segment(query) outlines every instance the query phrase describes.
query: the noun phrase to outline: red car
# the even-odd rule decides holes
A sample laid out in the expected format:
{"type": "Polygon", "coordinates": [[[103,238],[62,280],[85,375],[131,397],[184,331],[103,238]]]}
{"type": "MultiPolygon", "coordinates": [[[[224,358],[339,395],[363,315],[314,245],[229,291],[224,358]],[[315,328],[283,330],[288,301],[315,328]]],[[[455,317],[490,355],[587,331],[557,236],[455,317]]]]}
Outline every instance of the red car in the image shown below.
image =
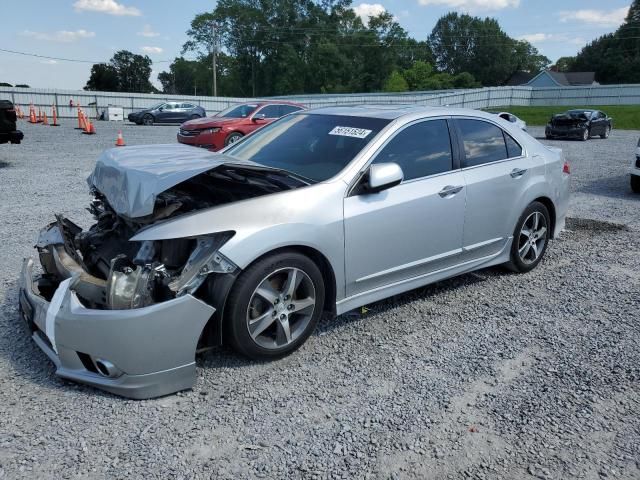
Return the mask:
{"type": "Polygon", "coordinates": [[[239,140],[244,136],[265,125],[270,123],[287,114],[305,109],[304,105],[281,101],[258,101],[231,106],[212,117],[202,118],[188,121],[182,124],[177,135],[178,142],[217,151],[239,140]]]}

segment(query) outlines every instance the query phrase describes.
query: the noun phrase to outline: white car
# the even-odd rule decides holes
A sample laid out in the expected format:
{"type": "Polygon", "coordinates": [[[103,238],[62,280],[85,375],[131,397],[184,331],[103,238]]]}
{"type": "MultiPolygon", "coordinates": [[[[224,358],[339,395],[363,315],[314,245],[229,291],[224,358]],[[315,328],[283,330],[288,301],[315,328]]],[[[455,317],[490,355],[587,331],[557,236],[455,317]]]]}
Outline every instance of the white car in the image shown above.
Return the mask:
{"type": "Polygon", "coordinates": [[[510,113],[506,112],[491,112],[505,120],[516,125],[517,127],[526,132],[527,130],[527,123],[516,116],[510,113]]]}
{"type": "Polygon", "coordinates": [[[630,183],[632,191],[636,193],[640,193],[640,138],[637,145],[636,153],[636,157],[632,165],[630,175],[630,183]]]}

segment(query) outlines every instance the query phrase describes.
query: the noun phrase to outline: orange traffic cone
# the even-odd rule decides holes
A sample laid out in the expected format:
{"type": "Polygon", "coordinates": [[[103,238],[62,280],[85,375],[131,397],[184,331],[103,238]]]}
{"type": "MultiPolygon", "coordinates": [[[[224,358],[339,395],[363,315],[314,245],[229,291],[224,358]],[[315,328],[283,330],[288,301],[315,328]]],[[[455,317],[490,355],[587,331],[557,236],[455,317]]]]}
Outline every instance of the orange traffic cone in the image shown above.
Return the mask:
{"type": "Polygon", "coordinates": [[[90,120],[86,120],[85,123],[86,127],[84,131],[81,133],[91,135],[96,133],[95,128],[91,121],[90,120]]]}
{"type": "Polygon", "coordinates": [[[36,116],[35,109],[32,104],[30,107],[29,123],[35,124],[37,121],[36,116]]]}
{"type": "Polygon", "coordinates": [[[51,126],[58,126],[60,125],[57,123],[57,110],[55,106],[56,105],[52,105],[52,112],[53,124],[52,122],[51,126]]]}
{"type": "Polygon", "coordinates": [[[43,111],[43,117],[42,124],[45,125],[49,126],[48,119],[46,113],[46,111],[43,111]]]}
{"type": "Polygon", "coordinates": [[[39,108],[38,110],[38,114],[37,123],[42,123],[43,121],[42,112],[39,108]]]}
{"type": "Polygon", "coordinates": [[[80,130],[84,130],[83,118],[82,113],[80,106],[78,106],[77,113],[78,123],[78,127],[77,127],[74,129],[80,130]]]}
{"type": "Polygon", "coordinates": [[[115,145],[115,146],[119,147],[126,146],[126,145],[123,138],[122,132],[120,129],[118,132],[117,139],[115,145]]]}

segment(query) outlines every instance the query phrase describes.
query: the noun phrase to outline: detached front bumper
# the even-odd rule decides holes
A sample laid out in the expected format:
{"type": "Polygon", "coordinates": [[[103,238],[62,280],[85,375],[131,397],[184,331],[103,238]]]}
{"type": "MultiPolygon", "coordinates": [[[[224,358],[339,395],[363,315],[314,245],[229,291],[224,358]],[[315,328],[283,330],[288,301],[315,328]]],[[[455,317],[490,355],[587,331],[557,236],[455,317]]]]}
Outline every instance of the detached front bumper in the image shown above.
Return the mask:
{"type": "Polygon", "coordinates": [[[61,377],[90,385],[128,398],[141,399],[161,396],[192,387],[195,380],[195,353],[198,340],[204,327],[215,311],[212,307],[188,294],[174,299],[142,308],[123,310],[102,310],[85,308],[74,291],[75,275],[62,281],[49,301],[40,292],[39,286],[40,277],[33,277],[33,259],[24,260],[21,276],[19,302],[22,316],[28,324],[35,342],[56,365],[56,374],[61,377]]]}

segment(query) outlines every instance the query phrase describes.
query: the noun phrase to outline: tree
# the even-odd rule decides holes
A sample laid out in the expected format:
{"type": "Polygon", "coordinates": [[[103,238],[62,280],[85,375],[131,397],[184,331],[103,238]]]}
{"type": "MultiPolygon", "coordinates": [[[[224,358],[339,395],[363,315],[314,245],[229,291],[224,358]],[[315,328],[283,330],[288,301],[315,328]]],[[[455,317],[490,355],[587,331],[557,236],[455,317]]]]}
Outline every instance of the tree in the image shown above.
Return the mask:
{"type": "Polygon", "coordinates": [[[0,82],[0,87],[13,87],[13,85],[5,82],[0,82]]]}
{"type": "Polygon", "coordinates": [[[572,70],[576,59],[575,57],[566,56],[564,57],[560,57],[556,62],[551,68],[553,70],[559,72],[568,72],[572,70]]]}
{"type": "Polygon", "coordinates": [[[604,35],[587,45],[579,52],[571,66],[571,71],[595,71],[596,80],[602,83],[640,83],[640,38],[637,34],[640,30],[640,0],[634,0],[631,5],[625,21],[616,32],[604,35]]]}
{"type": "Polygon", "coordinates": [[[152,60],[147,56],[138,55],[125,50],[117,51],[108,64],[93,64],[90,77],[84,88],[86,90],[101,90],[123,92],[136,92],[145,93],[155,91],[155,89],[149,80],[151,73],[152,60]]]}
{"type": "Polygon", "coordinates": [[[27,84],[16,84],[15,87],[18,88],[32,88],[27,84]]]}
{"type": "Polygon", "coordinates": [[[119,91],[119,84],[118,73],[114,66],[107,64],[94,64],[92,67],[90,77],[84,89],[94,91],[106,91],[115,92],[119,91]]]}
{"type": "Polygon", "coordinates": [[[386,81],[383,90],[386,92],[405,92],[409,90],[408,84],[403,75],[398,70],[394,70],[386,81]]]}
{"type": "Polygon", "coordinates": [[[466,72],[471,74],[484,85],[502,85],[516,70],[538,71],[551,62],[527,42],[514,40],[504,33],[496,19],[473,17],[469,15],[453,12],[439,18],[428,40],[438,69],[453,75],[466,72]]]}

